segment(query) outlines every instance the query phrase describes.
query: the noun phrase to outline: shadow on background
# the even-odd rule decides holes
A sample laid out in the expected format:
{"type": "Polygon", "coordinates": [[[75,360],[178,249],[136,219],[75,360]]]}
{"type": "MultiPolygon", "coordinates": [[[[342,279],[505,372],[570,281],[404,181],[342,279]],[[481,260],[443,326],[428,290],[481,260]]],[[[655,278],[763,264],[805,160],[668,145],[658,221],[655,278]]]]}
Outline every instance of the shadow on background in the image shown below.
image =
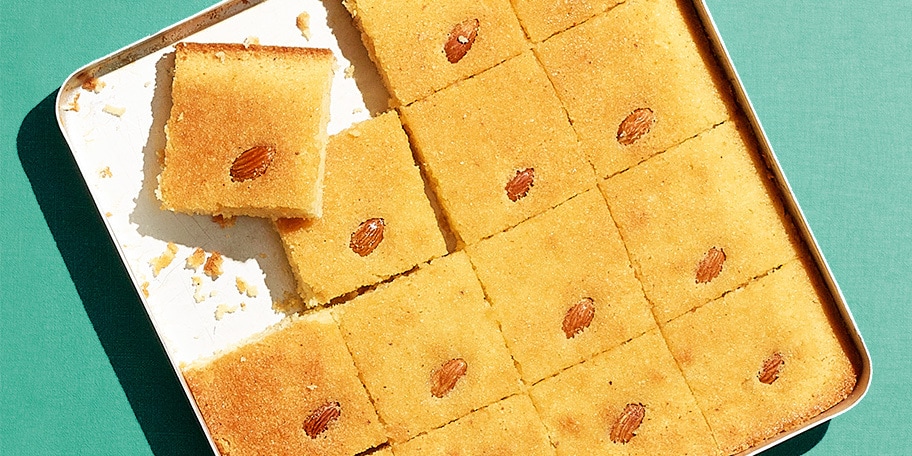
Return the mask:
{"type": "MultiPolygon", "coordinates": [[[[70,151],[57,125],[54,110],[56,91],[49,95],[27,114],[16,137],[18,154],[44,216],[88,315],[152,450],[156,456],[184,454],[210,454],[210,448],[167,358],[161,344],[102,221],[70,151]]],[[[829,422],[825,422],[792,439],[764,452],[760,456],[794,456],[808,453],[827,433],[829,422]]]]}
{"type": "Polygon", "coordinates": [[[27,114],[19,130],[16,143],[20,160],[51,232],[89,317],[153,453],[158,456],[211,454],[210,448],[141,302],[102,221],[70,151],[56,123],[54,102],[57,94],[55,90],[27,114]]]}
{"type": "Polygon", "coordinates": [[[830,422],[826,421],[783,443],[767,450],[759,454],[759,456],[795,456],[802,455],[808,452],[822,440],[827,431],[830,422]]]}

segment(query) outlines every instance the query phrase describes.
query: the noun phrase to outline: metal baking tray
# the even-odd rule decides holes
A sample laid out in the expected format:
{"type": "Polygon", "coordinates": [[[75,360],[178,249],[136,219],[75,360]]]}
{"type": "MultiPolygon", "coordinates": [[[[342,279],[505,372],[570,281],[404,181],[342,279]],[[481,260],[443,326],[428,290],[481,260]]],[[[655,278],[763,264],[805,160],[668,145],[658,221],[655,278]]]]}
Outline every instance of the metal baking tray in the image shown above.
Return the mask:
{"type": "MultiPolygon", "coordinates": [[[[267,328],[285,316],[274,306],[295,295],[294,281],[277,235],[269,221],[241,217],[226,227],[205,216],[190,216],[161,210],[155,195],[158,153],[165,148],[164,126],[170,111],[170,92],[173,45],[179,41],[243,43],[258,40],[260,44],[331,48],[339,65],[332,85],[330,135],[387,109],[388,95],[342,2],[313,0],[226,0],[193,16],[89,64],[67,77],[56,98],[56,118],[100,214],[200,422],[204,422],[180,373],[182,365],[217,352],[267,328]],[[214,281],[197,270],[185,267],[185,259],[197,248],[220,252],[224,259],[222,276],[214,281]],[[177,250],[170,264],[154,275],[152,263],[167,251],[171,242],[177,250]],[[301,12],[309,13],[310,39],[304,37],[295,22],[301,12]],[[256,289],[257,293],[240,293],[235,277],[256,289]],[[89,84],[97,80],[102,83],[92,91],[89,84]]],[[[740,454],[755,454],[851,409],[866,393],[871,381],[871,358],[842,294],[790,188],[704,1],[692,0],[718,62],[732,84],[734,97],[753,128],[761,151],[780,190],[786,208],[807,245],[833,297],[858,354],[860,373],[855,391],[841,403],[797,428],[764,442],[740,454]]],[[[212,452],[218,452],[207,430],[212,452]]]]}

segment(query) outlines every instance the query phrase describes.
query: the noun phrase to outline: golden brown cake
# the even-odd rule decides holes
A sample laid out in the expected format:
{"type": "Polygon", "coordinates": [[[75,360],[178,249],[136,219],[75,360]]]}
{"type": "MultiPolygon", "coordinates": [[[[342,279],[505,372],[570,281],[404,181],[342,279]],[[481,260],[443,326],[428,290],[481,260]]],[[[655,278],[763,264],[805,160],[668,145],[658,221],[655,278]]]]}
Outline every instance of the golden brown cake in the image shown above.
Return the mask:
{"type": "Polygon", "coordinates": [[[841,321],[819,279],[798,259],[789,262],[781,268],[667,324],[664,329],[671,350],[677,360],[721,447],[728,454],[743,450],[819,414],[842,400],[854,389],[856,372],[852,362],[852,350],[841,321]]]}
{"type": "Polygon", "coordinates": [[[712,127],[728,118],[728,84],[717,70],[689,4],[681,0],[629,0],[600,16],[547,40],[538,47],[537,51],[566,108],[588,156],[600,177],[606,177],[628,168],[648,157],[712,127]]]}
{"type": "Polygon", "coordinates": [[[531,52],[527,52],[488,71],[452,86],[401,110],[405,125],[410,133],[420,160],[455,233],[464,243],[469,244],[506,229],[533,215],[552,207],[594,186],[594,176],[579,147],[574,133],[548,79],[531,52]]]}
{"type": "Polygon", "coordinates": [[[327,310],[307,316],[287,319],[258,338],[206,362],[199,362],[184,370],[184,376],[214,441],[223,455],[352,455],[387,441],[382,426],[358,376],[337,326],[327,310]]]}
{"type": "Polygon", "coordinates": [[[279,220],[277,224],[288,258],[299,285],[300,294],[310,305],[327,303],[333,298],[378,282],[446,253],[446,246],[434,213],[426,196],[422,179],[412,157],[407,138],[396,113],[392,111],[358,124],[330,138],[327,150],[323,217],[317,221],[279,220]],[[373,232],[367,232],[367,226],[373,226],[373,232]]]}
{"type": "Polygon", "coordinates": [[[705,420],[658,330],[653,330],[635,339],[539,383],[530,389],[531,396],[545,423],[558,455],[715,455],[719,453],[705,420]]]}
{"type": "Polygon", "coordinates": [[[490,0],[453,2],[418,0],[346,0],[345,4],[362,34],[362,39],[397,105],[405,105],[422,98],[457,81],[479,73],[521,52],[526,46],[523,32],[508,0],[490,0]]]}
{"type": "Polygon", "coordinates": [[[465,253],[458,252],[438,259],[408,274],[333,309],[361,377],[393,442],[403,442],[423,432],[439,427],[472,411],[518,392],[519,378],[496,323],[489,315],[490,309],[465,253]]]}
{"type": "Polygon", "coordinates": [[[548,439],[547,433],[529,397],[525,395],[515,395],[474,412],[444,426],[417,437],[403,444],[394,446],[394,456],[535,456],[554,455],[555,452],[548,439]]]}
{"type": "Polygon", "coordinates": [[[158,192],[164,208],[180,212],[229,216],[244,215],[267,217],[317,217],[321,216],[326,128],[329,117],[329,95],[334,58],[328,49],[291,48],[233,44],[211,44],[179,43],[176,47],[171,113],[167,126],[167,141],[158,192]]]}
{"type": "MultiPolygon", "coordinates": [[[[225,455],[277,454],[372,456],[637,455],[718,455],[738,453],[803,424],[851,395],[859,376],[857,356],[836,309],[789,218],[750,128],[739,115],[692,6],[687,0],[483,0],[479,2],[433,2],[425,0],[343,0],[390,93],[395,109],[325,138],[332,59],[329,51],[257,46],[185,44],[177,45],[172,109],[159,191],[165,209],[215,215],[214,221],[230,223],[236,214],[274,218],[303,301],[290,292],[273,309],[300,313],[226,353],[183,369],[185,378],[217,447],[225,455]]],[[[193,280],[200,302],[201,275],[221,276],[221,254],[200,252],[185,264],[205,267],[193,280]]],[[[242,318],[237,306],[219,304],[215,320],[242,318]]],[[[237,275],[236,291],[252,298],[259,292],[237,275]]]]}
{"type": "Polygon", "coordinates": [[[513,5],[524,29],[533,42],[540,42],[558,32],[565,30],[586,20],[624,1],[625,0],[512,0],[513,5]]]}
{"type": "Polygon", "coordinates": [[[594,188],[505,232],[468,247],[467,250],[494,310],[509,347],[525,381],[535,382],[656,327],[647,301],[630,265],[624,245],[601,194],[594,188]]]}
{"type": "Polygon", "coordinates": [[[600,184],[623,237],[658,321],[662,324],[735,288],[751,279],[781,265],[797,255],[789,234],[790,226],[778,201],[777,191],[767,176],[748,130],[739,130],[734,122],[729,121],[600,184]]]}

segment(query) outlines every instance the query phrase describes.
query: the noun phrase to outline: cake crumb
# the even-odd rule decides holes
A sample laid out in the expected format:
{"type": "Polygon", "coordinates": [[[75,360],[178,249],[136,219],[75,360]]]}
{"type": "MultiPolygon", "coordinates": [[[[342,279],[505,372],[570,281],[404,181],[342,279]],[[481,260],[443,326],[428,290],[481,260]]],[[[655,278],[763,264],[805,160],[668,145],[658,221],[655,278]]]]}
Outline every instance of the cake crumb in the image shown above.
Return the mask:
{"type": "Polygon", "coordinates": [[[258,37],[254,36],[248,36],[248,37],[244,39],[243,44],[246,48],[248,48],[253,45],[260,45],[260,41],[258,37]]]}
{"type": "Polygon", "coordinates": [[[238,306],[230,306],[226,304],[219,304],[215,311],[215,320],[221,320],[224,316],[224,315],[233,313],[238,310],[238,306]]]}
{"type": "Polygon", "coordinates": [[[185,267],[188,269],[197,270],[205,261],[205,251],[201,248],[197,247],[193,253],[186,259],[185,263],[185,267]]]}
{"type": "Polygon", "coordinates": [[[105,215],[105,216],[109,218],[113,216],[114,215],[110,212],[106,212],[105,215]]]}
{"type": "Polygon", "coordinates": [[[348,79],[354,78],[355,68],[353,65],[350,65],[344,69],[344,77],[348,79]]]}
{"type": "Polygon", "coordinates": [[[361,113],[364,112],[364,109],[360,107],[357,107],[352,110],[352,114],[354,114],[356,115],[361,113]]]}
{"type": "Polygon", "coordinates": [[[153,276],[157,277],[159,273],[173,261],[178,250],[177,246],[173,242],[169,242],[165,251],[159,256],[153,259],[149,263],[153,269],[153,276]]]}
{"type": "Polygon", "coordinates": [[[288,292],[286,291],[282,299],[277,301],[274,301],[272,306],[275,311],[289,315],[306,310],[305,301],[296,293],[288,292]]]}
{"type": "Polygon", "coordinates": [[[111,169],[107,166],[105,167],[99,171],[99,177],[102,178],[111,178],[113,175],[111,169]]]}
{"type": "Polygon", "coordinates": [[[111,105],[107,104],[103,107],[102,111],[109,114],[118,117],[122,117],[125,112],[127,108],[116,106],[111,105]]]}
{"type": "Polygon", "coordinates": [[[309,41],[312,35],[309,26],[310,15],[306,12],[301,12],[296,18],[296,27],[300,30],[301,34],[305,39],[309,41]]]}
{"type": "Polygon", "coordinates": [[[216,289],[210,290],[209,297],[214,297],[218,295],[218,290],[216,289]]]}
{"type": "Polygon", "coordinates": [[[64,107],[64,110],[67,111],[79,112],[80,108],[80,106],[78,102],[81,95],[81,93],[77,92],[74,96],[72,100],[68,105],[64,107]]]}
{"type": "Polygon", "coordinates": [[[246,310],[247,305],[246,302],[241,302],[240,305],[241,310],[246,310]]]}
{"type": "Polygon", "coordinates": [[[91,91],[95,93],[99,93],[106,85],[106,83],[94,77],[91,77],[85,81],[81,86],[84,90],[91,91]]]}
{"type": "Polygon", "coordinates": [[[142,295],[147,299],[150,295],[148,287],[150,285],[148,281],[145,281],[141,284],[140,288],[142,295]]]}
{"type": "Polygon", "coordinates": [[[222,269],[223,259],[220,253],[216,251],[213,251],[208,258],[205,263],[203,267],[204,273],[210,277],[214,280],[218,278],[222,273],[222,269]]]}
{"type": "Polygon", "coordinates": [[[228,228],[234,226],[237,220],[233,217],[226,217],[222,215],[212,215],[212,221],[217,224],[222,228],[228,228]]]}
{"type": "Polygon", "coordinates": [[[258,293],[256,286],[248,284],[245,280],[238,276],[236,279],[236,286],[239,292],[240,293],[244,294],[248,297],[255,298],[258,293]]]}
{"type": "Polygon", "coordinates": [[[206,296],[201,293],[202,283],[202,277],[198,276],[192,276],[191,280],[195,289],[193,297],[196,303],[200,303],[206,299],[206,296]]]}

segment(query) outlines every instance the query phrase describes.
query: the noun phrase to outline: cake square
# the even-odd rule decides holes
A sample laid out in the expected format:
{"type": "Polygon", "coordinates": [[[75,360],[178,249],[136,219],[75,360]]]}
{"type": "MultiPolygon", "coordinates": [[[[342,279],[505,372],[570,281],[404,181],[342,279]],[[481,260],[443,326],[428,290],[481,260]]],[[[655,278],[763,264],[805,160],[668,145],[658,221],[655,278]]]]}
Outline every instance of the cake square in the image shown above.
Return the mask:
{"type": "Polygon", "coordinates": [[[321,216],[326,128],[329,117],[329,93],[335,59],[328,49],[295,48],[232,44],[177,43],[176,47],[172,98],[173,104],[166,129],[167,139],[158,191],[163,207],[177,212],[231,216],[245,215],[271,218],[284,217],[317,217],[321,216]]]}
{"type": "Polygon", "coordinates": [[[706,417],[718,443],[727,454],[738,452],[816,416],[845,398],[854,388],[857,373],[853,363],[854,354],[840,318],[812,266],[797,258],[767,275],[667,324],[663,329],[669,345],[706,417]]]}
{"type": "Polygon", "coordinates": [[[317,220],[281,219],[276,223],[302,297],[311,305],[327,303],[333,298],[379,282],[438,256],[446,255],[446,245],[433,210],[425,193],[424,183],[412,156],[408,140],[395,110],[358,124],[330,138],[327,148],[323,217],[317,220]]]}
{"type": "Polygon", "coordinates": [[[558,455],[592,455],[613,454],[636,455],[718,455],[719,451],[697,404],[658,330],[653,330],[635,339],[543,381],[532,387],[530,394],[547,428],[558,455]]]}
{"type": "Polygon", "coordinates": [[[496,322],[489,316],[490,308],[465,253],[457,252],[439,259],[334,309],[335,315],[362,379],[393,442],[403,442],[423,432],[439,427],[472,411],[518,392],[519,378],[496,322]]]}
{"type": "Polygon", "coordinates": [[[346,0],[345,4],[362,34],[362,39],[378,69],[396,105],[405,105],[422,98],[453,83],[481,72],[519,53],[527,47],[523,32],[508,0],[484,0],[468,2],[431,2],[424,0],[346,0]]]}
{"type": "Polygon", "coordinates": [[[199,362],[185,369],[183,374],[216,445],[221,453],[241,456],[262,454],[285,455],[352,455],[385,442],[386,438],[381,424],[362,384],[337,326],[327,310],[310,315],[287,319],[260,336],[207,362],[199,362]]]}
{"type": "Polygon", "coordinates": [[[676,0],[629,0],[607,12],[547,40],[537,47],[537,52],[570,116],[585,151],[600,177],[606,177],[629,168],[650,156],[712,127],[730,117],[728,83],[718,71],[699,24],[687,2],[676,0]]]}
{"type": "Polygon", "coordinates": [[[532,42],[538,43],[559,32],[567,29],[578,24],[623,2],[625,0],[512,0],[513,5],[523,27],[532,42]]]}
{"type": "Polygon", "coordinates": [[[780,266],[797,255],[791,227],[777,197],[778,192],[766,172],[749,132],[729,121],[600,184],[629,252],[660,325],[731,290],[753,278],[780,266]]]}
{"type": "Polygon", "coordinates": [[[455,233],[466,245],[506,229],[531,216],[550,208],[595,185],[594,175],[582,152],[564,111],[547,77],[530,51],[470,79],[462,81],[400,110],[419,158],[455,233]]]}
{"type": "Polygon", "coordinates": [[[490,301],[507,343],[525,381],[533,383],[656,327],[649,305],[635,276],[622,240],[602,195],[593,188],[544,213],[523,222],[512,229],[468,247],[467,251],[490,301]]]}
{"type": "Polygon", "coordinates": [[[508,456],[527,456],[554,455],[555,452],[548,439],[547,433],[529,397],[525,395],[515,395],[476,411],[444,426],[417,437],[403,444],[394,446],[395,456],[483,456],[487,455],[508,456]]]}

